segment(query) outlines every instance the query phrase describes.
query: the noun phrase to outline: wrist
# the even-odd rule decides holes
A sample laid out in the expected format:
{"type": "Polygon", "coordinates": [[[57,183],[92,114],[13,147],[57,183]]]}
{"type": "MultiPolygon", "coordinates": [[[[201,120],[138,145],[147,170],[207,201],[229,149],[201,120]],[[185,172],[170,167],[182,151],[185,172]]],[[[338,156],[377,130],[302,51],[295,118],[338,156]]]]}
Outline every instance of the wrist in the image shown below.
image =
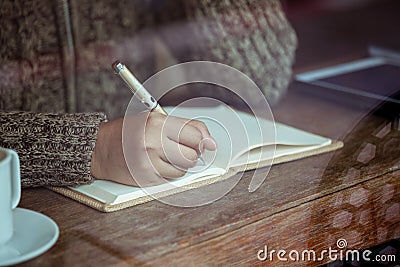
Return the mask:
{"type": "Polygon", "coordinates": [[[95,146],[92,152],[90,170],[92,176],[98,179],[102,178],[101,177],[101,164],[101,154],[102,146],[104,143],[104,124],[106,123],[100,123],[98,131],[95,146]]]}

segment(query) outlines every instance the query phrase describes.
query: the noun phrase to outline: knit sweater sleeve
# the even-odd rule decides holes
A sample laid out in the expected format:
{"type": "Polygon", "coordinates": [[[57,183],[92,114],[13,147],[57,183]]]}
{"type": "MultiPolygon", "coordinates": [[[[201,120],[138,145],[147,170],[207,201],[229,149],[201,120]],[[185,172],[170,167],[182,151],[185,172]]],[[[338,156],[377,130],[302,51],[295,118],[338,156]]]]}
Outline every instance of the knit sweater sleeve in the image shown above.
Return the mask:
{"type": "MultiPolygon", "coordinates": [[[[286,17],[279,0],[186,0],[185,5],[185,19],[181,19],[183,15],[171,7],[167,14],[175,14],[174,31],[168,29],[160,33],[164,41],[178,61],[183,62],[194,60],[207,60],[226,64],[235,68],[249,76],[263,92],[269,102],[274,104],[282,96],[291,80],[292,72],[292,66],[294,62],[297,45],[297,36],[286,17]]],[[[227,98],[221,90],[219,98],[227,98]]],[[[244,90],[243,95],[252,93],[244,90]]],[[[246,97],[252,98],[250,94],[246,97]]],[[[256,103],[257,99],[253,98],[256,103]]]]}
{"type": "Polygon", "coordinates": [[[90,174],[90,169],[91,157],[95,144],[100,123],[106,120],[105,114],[99,113],[56,114],[42,113],[18,112],[0,112],[0,147],[14,149],[19,155],[21,166],[21,181],[23,187],[49,185],[57,186],[64,185],[77,185],[91,182],[93,178],[90,174]]]}

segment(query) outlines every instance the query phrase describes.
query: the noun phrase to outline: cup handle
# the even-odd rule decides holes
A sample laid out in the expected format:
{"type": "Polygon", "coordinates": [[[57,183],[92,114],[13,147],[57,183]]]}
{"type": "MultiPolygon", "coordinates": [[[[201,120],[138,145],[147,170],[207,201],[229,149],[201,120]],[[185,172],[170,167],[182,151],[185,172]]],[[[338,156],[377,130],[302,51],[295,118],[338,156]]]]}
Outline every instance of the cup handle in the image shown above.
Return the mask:
{"type": "Polygon", "coordinates": [[[21,195],[21,191],[20,170],[20,164],[18,154],[14,151],[9,149],[8,151],[10,154],[12,158],[11,162],[12,180],[12,199],[11,203],[12,205],[12,209],[15,209],[19,203],[21,195]]]}

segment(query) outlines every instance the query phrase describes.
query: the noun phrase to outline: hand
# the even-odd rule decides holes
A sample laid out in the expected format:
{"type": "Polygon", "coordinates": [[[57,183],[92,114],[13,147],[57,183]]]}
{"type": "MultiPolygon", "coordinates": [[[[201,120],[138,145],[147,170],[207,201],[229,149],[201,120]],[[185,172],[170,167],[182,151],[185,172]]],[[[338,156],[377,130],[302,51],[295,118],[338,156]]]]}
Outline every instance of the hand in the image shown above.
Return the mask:
{"type": "Polygon", "coordinates": [[[98,179],[109,180],[124,184],[138,186],[147,186],[159,184],[164,182],[164,178],[171,179],[183,176],[189,168],[194,166],[203,149],[216,150],[216,144],[204,123],[194,120],[190,120],[164,115],[154,112],[126,116],[125,121],[121,118],[101,124],[91,162],[91,174],[98,179]],[[127,167],[131,166],[131,173],[127,167]]]}

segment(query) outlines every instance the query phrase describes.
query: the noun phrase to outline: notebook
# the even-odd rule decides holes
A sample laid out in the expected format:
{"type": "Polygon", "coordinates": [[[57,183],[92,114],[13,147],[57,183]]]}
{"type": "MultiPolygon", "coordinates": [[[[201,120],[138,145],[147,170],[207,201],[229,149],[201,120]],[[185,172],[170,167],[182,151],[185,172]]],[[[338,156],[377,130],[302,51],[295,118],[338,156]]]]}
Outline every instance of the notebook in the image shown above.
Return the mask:
{"type": "Polygon", "coordinates": [[[256,117],[248,113],[231,109],[230,107],[221,105],[216,107],[191,107],[165,108],[170,115],[181,117],[201,120],[206,124],[211,134],[218,144],[218,148],[215,152],[207,150],[202,156],[207,165],[200,164],[189,170],[187,174],[181,178],[160,185],[142,188],[129,186],[102,180],[96,180],[92,184],[75,187],[50,187],[50,189],[69,197],[89,206],[104,212],[111,212],[150,201],[157,197],[162,197],[188,190],[227,179],[240,172],[290,161],[314,155],[335,150],[343,146],[342,142],[333,140],[286,125],[269,120],[256,117]]]}

